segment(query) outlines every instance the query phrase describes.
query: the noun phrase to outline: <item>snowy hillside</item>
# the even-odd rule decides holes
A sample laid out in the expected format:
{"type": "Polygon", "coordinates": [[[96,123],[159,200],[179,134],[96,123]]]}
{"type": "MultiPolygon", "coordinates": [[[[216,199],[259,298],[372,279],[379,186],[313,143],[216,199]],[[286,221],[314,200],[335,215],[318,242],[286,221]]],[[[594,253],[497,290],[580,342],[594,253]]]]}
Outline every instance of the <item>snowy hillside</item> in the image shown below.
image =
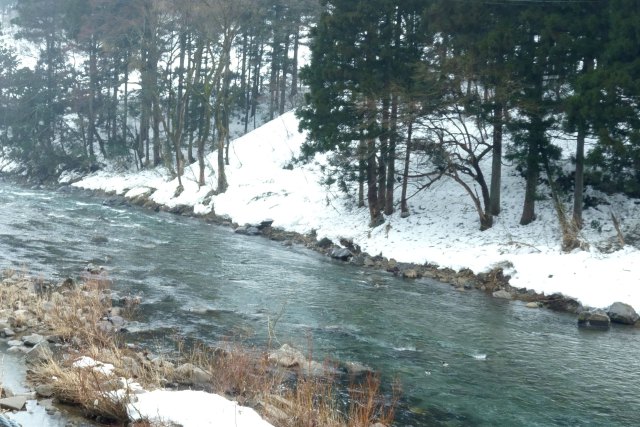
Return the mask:
{"type": "Polygon", "coordinates": [[[611,220],[611,211],[620,219],[623,229],[632,231],[640,226],[640,203],[623,197],[589,193],[610,204],[585,210],[583,239],[590,243],[591,250],[565,254],[560,251],[560,232],[550,199],[541,201],[537,205],[538,220],[527,226],[519,226],[524,184],[516,170],[505,168],[503,182],[503,210],[491,230],[480,232],[476,213],[468,197],[459,185],[451,181],[441,181],[434,187],[419,194],[410,201],[411,216],[403,220],[398,213],[388,217],[385,225],[372,229],[368,227],[368,210],[360,209],[334,189],[330,191],[320,184],[322,157],[318,156],[315,162],[304,167],[286,168],[291,158],[298,153],[305,136],[297,132],[298,124],[293,112],[287,114],[232,142],[227,172],[230,187],[225,194],[214,196],[209,204],[202,204],[215,186],[215,155],[209,156],[207,185],[199,189],[196,181],[197,165],[187,168],[183,181],[185,189],[177,198],[172,197],[179,183],[158,172],[150,171],[126,174],[105,171],[99,172],[74,184],[81,188],[109,190],[131,197],[153,190],[152,200],[168,206],[193,205],[196,213],[205,214],[214,209],[217,215],[227,215],[240,224],[259,222],[267,218],[274,219],[274,226],[303,233],[316,230],[319,238],[327,237],[336,242],[341,238],[353,239],[364,251],[405,262],[432,263],[455,269],[469,268],[478,274],[497,264],[514,266],[506,272],[512,275],[511,285],[546,293],[560,292],[590,306],[605,307],[616,301],[623,301],[640,310],[640,251],[630,246],[612,253],[601,252],[598,248],[615,241],[616,233],[611,220]]]}

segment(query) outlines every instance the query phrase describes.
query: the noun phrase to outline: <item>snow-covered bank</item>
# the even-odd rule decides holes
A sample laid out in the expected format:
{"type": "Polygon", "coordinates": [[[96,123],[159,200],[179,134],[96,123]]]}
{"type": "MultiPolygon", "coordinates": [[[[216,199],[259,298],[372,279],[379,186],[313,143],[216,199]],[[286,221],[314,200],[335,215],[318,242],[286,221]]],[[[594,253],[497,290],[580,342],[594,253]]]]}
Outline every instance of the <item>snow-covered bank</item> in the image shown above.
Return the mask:
{"type": "Polygon", "coordinates": [[[385,225],[372,229],[368,228],[368,210],[356,208],[354,202],[333,189],[320,185],[323,157],[304,167],[287,168],[292,157],[298,154],[305,136],[297,131],[298,123],[293,113],[289,113],[232,142],[228,170],[229,189],[225,194],[207,197],[215,187],[215,154],[207,159],[209,174],[206,185],[198,189],[196,164],[187,169],[183,178],[184,192],[174,198],[179,183],[158,170],[124,174],[113,170],[100,171],[73,184],[84,189],[112,191],[130,198],[153,190],[152,201],[171,207],[181,205],[194,206],[194,213],[205,214],[214,209],[217,215],[227,215],[238,223],[256,223],[268,218],[274,219],[274,226],[304,234],[315,229],[319,238],[327,237],[336,242],[341,238],[351,239],[365,251],[405,262],[436,264],[454,269],[469,268],[477,273],[488,270],[497,264],[513,266],[505,271],[512,276],[510,283],[514,287],[530,289],[547,294],[558,292],[594,307],[605,307],[616,301],[626,302],[640,312],[640,251],[630,246],[612,253],[605,253],[597,249],[617,239],[610,213],[617,215],[625,230],[640,230],[640,202],[619,196],[609,196],[588,190],[587,194],[606,203],[586,210],[584,216],[586,226],[581,237],[590,244],[590,250],[564,254],[560,248],[560,232],[550,199],[537,204],[538,220],[527,226],[518,225],[524,186],[522,179],[513,168],[505,167],[503,181],[503,210],[492,229],[480,233],[477,215],[469,198],[456,183],[443,180],[429,190],[418,194],[410,200],[411,216],[403,220],[398,213],[388,217],[385,225]]]}

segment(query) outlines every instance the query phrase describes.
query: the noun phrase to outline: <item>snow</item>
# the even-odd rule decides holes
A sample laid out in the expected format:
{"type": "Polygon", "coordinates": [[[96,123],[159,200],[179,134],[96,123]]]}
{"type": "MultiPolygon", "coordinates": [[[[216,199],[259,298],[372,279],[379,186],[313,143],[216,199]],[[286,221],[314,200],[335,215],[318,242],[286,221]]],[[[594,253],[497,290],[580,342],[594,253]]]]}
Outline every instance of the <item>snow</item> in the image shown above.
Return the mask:
{"type": "Polygon", "coordinates": [[[112,364],[105,364],[101,362],[97,361],[90,357],[82,356],[74,362],[72,366],[75,368],[92,368],[96,372],[108,376],[112,374],[115,368],[112,364]]]}
{"type": "Polygon", "coordinates": [[[260,417],[253,409],[241,406],[218,395],[204,392],[187,390],[177,391],[156,390],[137,395],[137,401],[128,405],[129,416],[133,420],[147,419],[151,421],[161,422],[163,426],[172,423],[186,427],[204,427],[208,426],[225,427],[267,427],[272,426],[260,417]]]}
{"type": "MultiPolygon", "coordinates": [[[[127,411],[129,418],[133,421],[147,420],[160,425],[179,425],[183,427],[204,427],[208,426],[225,427],[272,427],[255,410],[242,406],[219,395],[200,391],[185,390],[181,391],[165,390],[146,391],[137,383],[131,379],[119,378],[120,389],[104,394],[116,402],[127,402],[127,411]]],[[[108,377],[113,375],[114,367],[110,364],[106,364],[87,356],[82,356],[73,363],[73,368],[84,369],[90,368],[108,377]]]]}
{"type": "Polygon", "coordinates": [[[230,150],[230,165],[226,170],[229,187],[226,193],[210,197],[216,187],[217,153],[207,157],[206,184],[200,189],[197,184],[198,165],[186,169],[183,179],[184,191],[176,197],[177,179],[170,179],[165,170],[120,173],[114,170],[98,172],[74,184],[78,187],[111,191],[130,197],[154,190],[151,197],[155,202],[169,206],[184,205],[193,206],[196,214],[206,214],[214,210],[217,215],[227,215],[239,224],[259,222],[267,218],[274,219],[274,226],[302,233],[316,230],[318,238],[327,237],[337,243],[342,238],[350,239],[371,255],[379,254],[402,262],[429,263],[458,270],[466,267],[477,273],[489,270],[496,265],[507,266],[505,272],[512,275],[510,285],[548,294],[558,292],[577,299],[587,306],[606,307],[616,301],[626,302],[640,312],[640,251],[630,246],[609,254],[597,249],[605,242],[617,239],[610,213],[617,215],[624,230],[640,229],[640,203],[621,196],[611,196],[588,189],[587,194],[607,202],[584,212],[585,225],[581,238],[590,244],[590,250],[565,254],[560,249],[561,235],[550,197],[537,203],[537,220],[526,226],[519,225],[524,189],[524,181],[512,166],[503,168],[502,211],[492,228],[484,232],[479,231],[478,217],[469,197],[458,184],[450,180],[439,181],[436,185],[410,199],[411,216],[403,219],[396,213],[386,218],[386,224],[373,229],[368,227],[368,212],[366,208],[357,208],[353,200],[336,190],[322,185],[322,165],[327,163],[324,156],[318,156],[308,165],[288,168],[291,159],[297,155],[306,136],[298,131],[298,119],[290,112],[233,141],[230,150]]]}

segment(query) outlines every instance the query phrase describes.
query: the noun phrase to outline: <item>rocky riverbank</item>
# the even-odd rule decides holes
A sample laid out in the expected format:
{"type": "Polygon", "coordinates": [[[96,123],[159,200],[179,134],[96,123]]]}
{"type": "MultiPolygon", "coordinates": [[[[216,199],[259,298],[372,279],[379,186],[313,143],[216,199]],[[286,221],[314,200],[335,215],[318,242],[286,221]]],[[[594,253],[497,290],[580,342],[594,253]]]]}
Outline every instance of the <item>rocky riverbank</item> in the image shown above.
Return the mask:
{"type": "MultiPolygon", "coordinates": [[[[72,408],[97,423],[119,423],[123,425],[154,425],[155,398],[163,393],[177,393],[174,399],[176,411],[203,398],[214,399],[229,410],[251,415],[259,425],[267,426],[252,409],[242,407],[238,404],[256,408],[275,425],[286,427],[294,425],[301,417],[322,425],[343,426],[353,417],[361,416],[388,425],[393,417],[393,404],[379,394],[379,383],[368,367],[355,363],[319,363],[288,345],[272,351],[264,349],[249,349],[232,343],[226,348],[212,348],[199,344],[187,348],[178,341],[174,349],[164,349],[163,354],[156,354],[151,349],[139,347],[127,331],[127,316],[133,314],[139,299],[115,295],[110,289],[108,278],[101,269],[88,268],[77,282],[71,279],[58,283],[37,280],[13,271],[4,271],[0,285],[0,333],[8,348],[7,352],[22,357],[28,368],[29,392],[16,395],[5,388],[0,407],[16,412],[23,411],[28,401],[36,399],[51,416],[59,415],[61,405],[72,408]],[[343,374],[355,381],[350,387],[361,391],[362,398],[376,402],[364,413],[342,413],[336,403],[330,379],[343,374]],[[146,390],[163,390],[156,393],[146,390]],[[195,389],[202,394],[192,394],[195,389]]],[[[209,408],[201,408],[204,419],[210,420],[209,408]]]]}
{"type": "Polygon", "coordinates": [[[151,198],[152,192],[142,193],[130,198],[118,195],[114,192],[105,192],[98,191],[97,195],[104,198],[104,203],[113,206],[139,206],[156,211],[162,211],[184,216],[198,217],[208,222],[232,228],[236,233],[248,236],[259,236],[288,245],[300,245],[334,259],[338,262],[345,262],[355,266],[385,271],[408,280],[430,279],[449,284],[457,291],[462,292],[476,290],[500,299],[525,301],[527,307],[533,309],[544,308],[577,315],[577,326],[601,330],[607,330],[612,323],[640,326],[635,310],[628,304],[617,302],[608,307],[595,307],[584,306],[576,299],[557,293],[546,295],[529,289],[510,286],[510,276],[504,272],[514,267],[507,262],[496,266],[488,272],[475,273],[469,269],[453,270],[430,263],[420,264],[402,262],[379,255],[372,255],[365,252],[351,240],[345,239],[335,242],[327,238],[319,239],[315,232],[304,234],[288,231],[277,226],[270,218],[254,224],[237,224],[231,217],[217,215],[213,212],[203,215],[196,215],[191,205],[179,205],[168,207],[157,203],[151,198]]]}

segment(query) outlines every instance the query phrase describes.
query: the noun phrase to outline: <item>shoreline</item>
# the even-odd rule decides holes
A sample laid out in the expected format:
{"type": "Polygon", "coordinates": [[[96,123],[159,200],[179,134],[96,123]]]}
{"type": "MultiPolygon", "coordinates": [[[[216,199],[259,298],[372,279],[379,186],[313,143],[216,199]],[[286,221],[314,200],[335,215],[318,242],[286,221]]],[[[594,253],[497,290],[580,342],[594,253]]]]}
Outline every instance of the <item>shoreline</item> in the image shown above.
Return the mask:
{"type": "MultiPolygon", "coordinates": [[[[37,187],[49,188],[53,191],[79,191],[102,200],[104,204],[112,206],[138,207],[157,212],[163,212],[198,219],[208,223],[233,229],[236,233],[244,235],[249,238],[258,236],[287,245],[296,244],[335,260],[356,266],[387,272],[406,280],[429,279],[450,285],[454,290],[462,292],[473,290],[508,300],[517,300],[527,303],[529,308],[544,308],[577,315],[582,311],[605,310],[609,307],[594,307],[585,305],[578,299],[556,292],[549,295],[531,289],[514,287],[510,283],[511,277],[503,271],[511,267],[508,262],[501,266],[496,266],[487,272],[475,273],[469,268],[456,270],[427,262],[423,264],[399,261],[379,255],[371,255],[363,251],[350,240],[344,239],[337,243],[325,238],[318,240],[314,232],[305,234],[280,228],[258,224],[239,224],[226,215],[220,216],[213,211],[206,214],[195,214],[193,206],[185,205],[168,206],[157,203],[152,198],[153,192],[139,194],[133,197],[129,197],[114,190],[96,190],[72,185],[87,177],[83,176],[72,182],[61,183],[56,180],[36,184],[37,187]],[[338,252],[347,249],[351,255],[345,260],[338,252]],[[332,251],[339,255],[332,257],[332,251]]],[[[18,185],[33,185],[29,178],[9,173],[0,173],[4,177],[10,178],[18,185]]]]}
{"type": "MultiPolygon", "coordinates": [[[[171,206],[158,203],[151,198],[157,189],[127,197],[126,192],[119,193],[115,190],[91,189],[75,185],[90,175],[83,175],[69,182],[60,183],[57,179],[37,184],[38,187],[48,187],[55,191],[79,191],[102,200],[104,204],[113,206],[138,207],[154,211],[189,217],[232,229],[238,234],[242,234],[249,238],[258,236],[287,245],[296,244],[340,262],[364,268],[384,271],[407,280],[429,279],[450,285],[454,290],[462,292],[475,290],[504,300],[517,300],[527,303],[527,307],[531,309],[543,308],[576,315],[576,325],[581,326],[590,326],[580,323],[579,313],[606,313],[610,306],[596,307],[583,304],[579,299],[556,292],[549,294],[522,287],[517,287],[510,284],[511,276],[504,271],[514,267],[508,262],[499,263],[488,271],[476,273],[469,268],[454,269],[427,262],[422,264],[399,261],[379,255],[371,255],[364,251],[351,240],[345,239],[335,242],[327,238],[318,239],[314,231],[305,234],[273,226],[270,219],[254,224],[239,224],[227,215],[217,215],[214,210],[205,214],[196,214],[194,206],[183,204],[171,206]]],[[[12,179],[19,185],[33,184],[28,177],[13,174],[1,173],[1,175],[12,179]]],[[[640,319],[635,325],[640,328],[640,319]]]]}
{"type": "Polygon", "coordinates": [[[338,244],[328,239],[318,239],[314,233],[304,234],[262,224],[238,224],[230,218],[216,215],[213,211],[204,215],[196,214],[191,206],[182,206],[170,207],[156,203],[149,196],[144,194],[129,198],[114,191],[90,190],[79,187],[70,187],[102,199],[105,204],[120,206],[136,206],[156,212],[163,212],[197,219],[213,224],[233,229],[236,233],[245,235],[247,238],[260,237],[287,245],[296,244],[335,260],[358,267],[369,268],[380,271],[385,271],[406,280],[431,279],[451,286],[459,292],[474,290],[492,295],[497,298],[519,300],[531,304],[528,308],[544,308],[577,315],[582,309],[592,309],[583,305],[576,299],[557,293],[547,295],[523,288],[517,288],[510,285],[510,276],[505,274],[503,267],[498,266],[487,272],[475,273],[467,268],[456,271],[450,268],[442,268],[437,265],[428,263],[421,264],[398,261],[381,256],[373,256],[363,251],[351,241],[343,239],[338,244]],[[501,291],[507,292],[510,297],[505,294],[494,294],[501,291]],[[345,248],[351,255],[346,255],[345,248]]]}

